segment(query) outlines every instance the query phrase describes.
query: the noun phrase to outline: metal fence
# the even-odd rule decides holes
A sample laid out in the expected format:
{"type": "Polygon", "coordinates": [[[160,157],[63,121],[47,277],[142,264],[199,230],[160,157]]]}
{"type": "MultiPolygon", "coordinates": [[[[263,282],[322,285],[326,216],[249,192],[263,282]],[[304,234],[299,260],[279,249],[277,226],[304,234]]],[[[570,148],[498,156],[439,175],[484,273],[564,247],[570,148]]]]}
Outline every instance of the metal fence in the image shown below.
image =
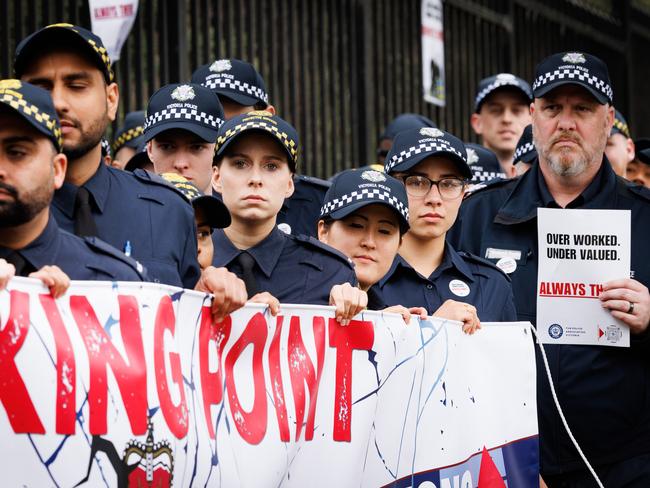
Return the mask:
{"type": "MultiPolygon", "coordinates": [[[[252,62],[265,78],[272,102],[280,114],[297,126],[302,140],[302,172],[323,177],[345,168],[373,162],[377,138],[385,124],[401,112],[417,112],[431,117],[438,125],[468,141],[476,140],[468,124],[478,79],[502,71],[510,71],[530,80],[536,63],[548,54],[565,49],[583,50],[600,56],[608,63],[614,86],[616,106],[626,115],[635,135],[650,135],[650,111],[644,110],[648,99],[645,87],[650,68],[647,58],[650,47],[650,2],[639,0],[565,0],[547,1],[525,0],[445,0],[444,7],[447,107],[439,108],[422,101],[419,0],[141,0],[134,28],[115,67],[121,94],[120,121],[125,112],[143,108],[150,94],[162,84],[189,79],[194,68],[220,57],[238,57],[252,62]]],[[[9,77],[16,42],[43,25],[64,21],[89,26],[88,2],[77,0],[2,0],[0,11],[0,76],[9,77]]]]}

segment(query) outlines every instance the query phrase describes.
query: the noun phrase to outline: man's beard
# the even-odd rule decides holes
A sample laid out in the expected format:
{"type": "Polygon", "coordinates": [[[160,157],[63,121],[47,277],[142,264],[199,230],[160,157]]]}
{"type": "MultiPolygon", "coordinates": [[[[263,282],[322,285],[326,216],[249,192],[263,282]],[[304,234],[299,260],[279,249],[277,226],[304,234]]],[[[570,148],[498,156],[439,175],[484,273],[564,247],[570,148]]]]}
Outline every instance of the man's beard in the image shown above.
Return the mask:
{"type": "Polygon", "coordinates": [[[0,189],[5,190],[13,197],[13,201],[4,201],[0,202],[0,228],[5,228],[18,226],[26,223],[34,219],[34,217],[50,204],[53,192],[52,183],[49,179],[45,184],[29,193],[24,194],[20,196],[15,188],[0,181],[0,189]]]}
{"type": "Polygon", "coordinates": [[[549,141],[543,149],[536,141],[535,146],[540,150],[540,158],[546,160],[552,172],[561,177],[570,177],[580,175],[590,166],[594,164],[598,164],[602,159],[606,143],[606,136],[601,136],[595,141],[590,141],[586,144],[580,137],[571,133],[562,133],[549,141]],[[571,140],[577,144],[581,150],[578,155],[575,152],[562,149],[552,152],[553,145],[560,140],[571,140]]]}
{"type": "Polygon", "coordinates": [[[100,143],[108,123],[108,119],[105,112],[101,118],[90,123],[87,129],[77,120],[68,118],[67,119],[72,121],[79,130],[81,135],[81,137],[77,145],[73,147],[66,145],[64,140],[63,152],[67,157],[69,161],[73,161],[86,155],[91,150],[96,147],[100,143]]]}

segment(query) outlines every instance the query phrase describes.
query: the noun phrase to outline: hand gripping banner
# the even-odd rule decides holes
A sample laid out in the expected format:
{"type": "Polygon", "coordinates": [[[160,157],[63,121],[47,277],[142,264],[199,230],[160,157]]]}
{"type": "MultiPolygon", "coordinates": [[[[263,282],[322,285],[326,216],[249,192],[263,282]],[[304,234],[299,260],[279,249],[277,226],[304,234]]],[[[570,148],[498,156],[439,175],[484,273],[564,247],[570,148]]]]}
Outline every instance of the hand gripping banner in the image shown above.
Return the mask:
{"type": "Polygon", "coordinates": [[[65,296],[54,301],[37,280],[15,278],[0,295],[0,463],[4,486],[109,487],[225,487],[382,486],[436,488],[517,486],[530,488],[539,484],[533,343],[528,324],[487,324],[474,336],[463,335],[458,323],[437,319],[404,321],[399,315],[365,311],[346,328],[335,322],[332,307],[282,305],[280,315],[272,317],[263,305],[248,305],[217,324],[210,315],[210,296],[155,284],[74,282],[65,296]]]}

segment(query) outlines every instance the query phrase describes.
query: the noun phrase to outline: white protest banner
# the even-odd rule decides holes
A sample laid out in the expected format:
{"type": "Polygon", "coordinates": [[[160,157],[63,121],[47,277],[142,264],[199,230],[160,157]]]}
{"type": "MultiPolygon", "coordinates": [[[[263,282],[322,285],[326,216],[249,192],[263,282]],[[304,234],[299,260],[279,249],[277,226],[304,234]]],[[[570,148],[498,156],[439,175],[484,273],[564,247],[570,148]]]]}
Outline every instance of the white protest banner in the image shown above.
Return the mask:
{"type": "Polygon", "coordinates": [[[629,210],[559,209],[538,208],[538,238],[539,258],[537,292],[537,329],[540,342],[555,344],[582,344],[626,347],[630,345],[629,328],[603,308],[598,297],[605,282],[616,279],[630,278],[631,237],[631,215],[629,210]]]}
{"type": "Polygon", "coordinates": [[[445,106],[445,74],[444,51],[443,8],[442,0],[422,0],[421,7],[422,64],[423,94],[425,101],[440,106],[445,106]]]}
{"type": "Polygon", "coordinates": [[[119,60],[122,47],[128,36],[134,23],[137,14],[138,6],[138,0],[89,0],[89,4],[92,32],[101,38],[107,50],[112,62],[119,60]]]}
{"type": "Polygon", "coordinates": [[[332,307],[282,305],[282,314],[272,318],[262,305],[249,305],[216,324],[209,313],[209,296],[156,284],[74,282],[66,295],[55,301],[37,281],[17,277],[0,296],[0,464],[5,486],[199,486],[224,487],[383,486],[475,486],[491,478],[518,487],[537,487],[538,473],[534,354],[528,324],[487,324],[474,336],[465,336],[457,323],[433,319],[405,324],[399,315],[365,312],[345,328],[334,321],[332,307]]]}

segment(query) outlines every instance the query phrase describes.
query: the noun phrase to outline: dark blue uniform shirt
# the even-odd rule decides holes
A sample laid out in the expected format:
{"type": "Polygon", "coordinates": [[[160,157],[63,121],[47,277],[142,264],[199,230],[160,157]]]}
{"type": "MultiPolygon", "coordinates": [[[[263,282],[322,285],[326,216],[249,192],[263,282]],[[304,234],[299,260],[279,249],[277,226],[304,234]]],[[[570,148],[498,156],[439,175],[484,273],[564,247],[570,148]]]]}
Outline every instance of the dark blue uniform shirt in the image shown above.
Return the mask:
{"type": "MultiPolygon", "coordinates": [[[[42,233],[27,246],[18,252],[34,271],[38,270],[47,265],[56,265],[73,280],[116,281],[145,281],[146,273],[140,264],[95,237],[80,238],[60,229],[54,219],[50,217],[47,225],[42,233]]],[[[5,257],[13,251],[0,246],[0,257],[5,257]]]]}
{"type": "MultiPolygon", "coordinates": [[[[631,349],[574,345],[545,345],[556,390],[571,429],[591,463],[597,465],[612,463],[650,451],[650,332],[638,336],[631,335],[631,349]]],[[[550,193],[536,161],[531,169],[519,178],[493,184],[469,196],[463,203],[455,225],[448,234],[448,238],[455,247],[495,260],[505,254],[516,257],[517,267],[511,275],[517,312],[520,319],[535,322],[538,254],[537,237],[537,207],[559,208],[550,193]]],[[[591,184],[566,208],[601,209],[630,209],[632,225],[631,266],[635,279],[648,286],[650,282],[650,261],[648,252],[650,239],[650,191],[616,176],[606,158],[591,184]]],[[[538,406],[542,472],[551,475],[585,468],[564,430],[554,406],[542,361],[538,351],[537,364],[538,406]]]]}
{"type": "MultiPolygon", "coordinates": [[[[98,237],[123,252],[128,240],[130,244],[132,257],[144,265],[152,281],[186,288],[193,289],[201,273],[197,259],[197,243],[193,209],[181,194],[157,177],[141,170],[131,174],[99,163],[98,171],[83,185],[91,193],[92,211],[98,231],[98,237]]],[[[55,192],[51,211],[62,229],[74,233],[74,206],[78,187],[65,182],[63,187],[55,192]]]]}
{"type": "Polygon", "coordinates": [[[278,214],[277,219],[277,224],[285,224],[289,226],[292,234],[297,235],[303,234],[317,238],[317,226],[324,197],[331,183],[317,178],[303,175],[294,175],[294,192],[291,197],[285,200],[283,206],[278,214]]]}
{"type": "MultiPolygon", "coordinates": [[[[256,263],[254,271],[260,291],[265,291],[276,297],[281,303],[328,305],[331,288],[335,285],[347,282],[355,286],[357,282],[352,264],[345,256],[332,248],[310,237],[287,235],[276,227],[267,237],[255,246],[247,250],[253,257],[256,263]]],[[[242,271],[235,259],[242,251],[236,248],[221,229],[214,229],[214,255],[213,264],[217,267],[226,267],[232,272],[241,277],[242,271]]]]}
{"type": "Polygon", "coordinates": [[[447,299],[469,303],[476,307],[478,316],[481,321],[515,321],[516,317],[511,286],[508,278],[497,268],[490,263],[471,255],[456,252],[450,245],[446,243],[443,260],[440,265],[429,277],[422,276],[398,254],[388,272],[373,288],[373,307],[378,307],[379,302],[383,301],[384,307],[399,305],[407,307],[423,307],[432,315],[447,299]]]}

